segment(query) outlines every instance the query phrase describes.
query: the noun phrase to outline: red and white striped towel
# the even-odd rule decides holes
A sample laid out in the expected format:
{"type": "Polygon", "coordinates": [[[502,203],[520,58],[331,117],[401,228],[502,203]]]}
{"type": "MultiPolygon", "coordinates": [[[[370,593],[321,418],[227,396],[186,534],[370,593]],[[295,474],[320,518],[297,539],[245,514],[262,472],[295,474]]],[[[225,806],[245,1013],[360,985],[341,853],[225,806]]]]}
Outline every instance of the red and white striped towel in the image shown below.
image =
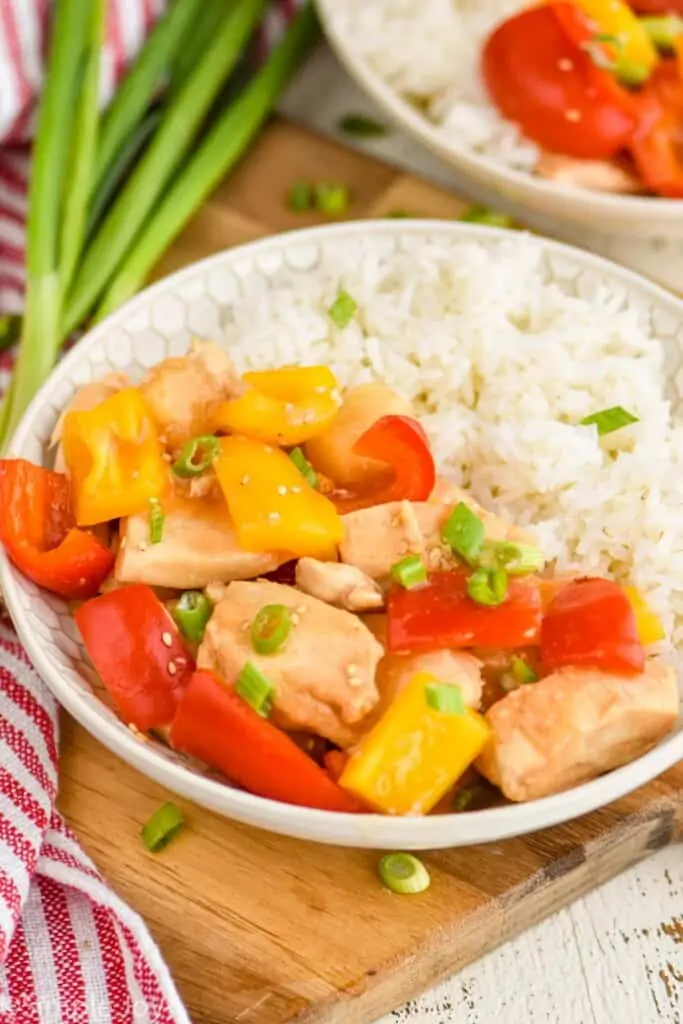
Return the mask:
{"type": "MultiPolygon", "coordinates": [[[[166,967],[143,922],[109,888],[55,809],[58,772],[58,710],[0,610],[0,1024],[190,1024],[166,967]]],[[[0,0],[0,314],[21,311],[23,297],[26,195],[35,100],[40,89],[49,20],[50,0],[0,0]]],[[[103,103],[110,96],[127,63],[166,4],[166,0],[110,0],[102,87],[103,103]]],[[[275,0],[263,25],[264,45],[272,44],[296,6],[296,0],[275,0]]],[[[0,353],[0,396],[8,380],[12,355],[0,353]]]]}

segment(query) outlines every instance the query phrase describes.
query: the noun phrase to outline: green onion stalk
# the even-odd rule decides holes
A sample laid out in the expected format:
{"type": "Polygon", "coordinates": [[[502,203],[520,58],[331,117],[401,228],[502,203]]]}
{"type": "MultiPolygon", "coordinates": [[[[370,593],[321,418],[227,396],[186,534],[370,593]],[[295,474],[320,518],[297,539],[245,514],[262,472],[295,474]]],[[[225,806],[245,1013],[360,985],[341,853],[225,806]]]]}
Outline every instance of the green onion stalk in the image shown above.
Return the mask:
{"type": "Polygon", "coordinates": [[[268,116],[284,88],[317,37],[318,23],[311,3],[307,3],[299,12],[258,73],[233,104],[217,121],[185,168],[180,178],[171,186],[105,293],[96,314],[96,319],[102,319],[135,294],[143,284],[149,273],[187,221],[240,158],[268,116]]]}
{"type": "Polygon", "coordinates": [[[199,64],[164,112],[158,131],[125,185],[86,252],[64,312],[63,326],[64,334],[68,335],[84,321],[107,286],[109,280],[137,244],[140,233],[158,198],[189,151],[204,120],[223,83],[233,68],[265,9],[265,0],[240,0],[225,19],[199,64]]]}
{"type": "MultiPolygon", "coordinates": [[[[71,152],[74,113],[77,109],[82,70],[89,47],[88,33],[97,27],[96,6],[104,8],[105,0],[60,0],[55,6],[44,90],[40,101],[29,188],[26,259],[27,263],[26,305],[20,347],[11,387],[0,417],[0,447],[13,432],[31,399],[50,373],[59,347],[63,339],[60,328],[61,312],[61,290],[59,256],[62,203],[70,160],[77,159],[71,152]]],[[[81,120],[88,120],[82,110],[81,120]]]]}

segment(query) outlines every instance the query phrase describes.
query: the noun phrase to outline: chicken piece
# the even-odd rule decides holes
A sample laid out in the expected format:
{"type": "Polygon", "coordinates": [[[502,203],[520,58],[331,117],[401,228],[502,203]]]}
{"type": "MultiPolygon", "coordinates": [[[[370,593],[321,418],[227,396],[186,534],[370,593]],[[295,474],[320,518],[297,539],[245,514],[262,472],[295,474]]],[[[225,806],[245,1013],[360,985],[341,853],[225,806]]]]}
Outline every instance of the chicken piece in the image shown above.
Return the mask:
{"type": "Polygon", "coordinates": [[[325,602],[352,612],[361,612],[384,607],[384,595],[379,585],[354,566],[336,562],[324,562],[305,556],[296,563],[296,584],[304,592],[325,602]]]}
{"type": "Polygon", "coordinates": [[[275,690],[272,720],[282,728],[323,736],[345,749],[353,742],[355,734],[353,726],[367,716],[378,703],[379,697],[375,682],[375,670],[383,650],[359,618],[288,586],[266,581],[232,583],[227,589],[225,596],[215,607],[198,654],[198,668],[215,670],[229,683],[233,683],[246,662],[251,662],[268,678],[275,690]],[[276,654],[260,655],[254,650],[248,626],[262,607],[273,604],[285,605],[293,611],[292,629],[283,647],[276,654]]]}
{"type": "Polygon", "coordinates": [[[287,554],[250,552],[241,547],[224,503],[177,498],[163,507],[165,516],[161,542],[149,543],[149,519],[146,513],[129,517],[121,523],[122,538],[114,573],[117,581],[130,583],[134,582],[182,590],[202,588],[213,581],[223,582],[252,578],[273,570],[291,558],[287,554]]]}
{"type": "Polygon", "coordinates": [[[352,453],[353,446],[362,434],[380,418],[387,415],[414,415],[412,405],[408,400],[380,382],[371,382],[347,389],[339,410],[331,425],[323,433],[306,443],[306,454],[315,469],[331,478],[338,487],[353,489],[359,486],[367,486],[380,480],[387,475],[387,465],[352,453]]]}
{"type": "Polygon", "coordinates": [[[191,438],[214,432],[213,415],[218,405],[223,401],[241,394],[245,387],[227,353],[213,342],[194,340],[186,356],[167,358],[150,369],[139,386],[159,430],[171,451],[176,450],[191,438]]]}
{"type": "Polygon", "coordinates": [[[647,190],[644,184],[632,168],[626,162],[579,159],[549,152],[542,152],[535,169],[538,176],[562,185],[616,194],[644,194],[647,190]]]}
{"type": "Polygon", "coordinates": [[[515,690],[493,706],[485,715],[494,735],[477,762],[478,769],[512,801],[533,800],[564,791],[638,758],[649,750],[673,727],[679,712],[679,696],[674,670],[663,662],[656,660],[647,663],[644,674],[629,677],[612,675],[597,670],[568,668],[556,672],[537,683],[515,690]]]}
{"type": "Polygon", "coordinates": [[[122,373],[111,373],[100,379],[83,386],[77,390],[71,400],[61,414],[53,430],[49,444],[49,448],[56,448],[54,467],[55,472],[67,472],[61,442],[64,421],[67,414],[73,411],[89,411],[130,384],[128,377],[122,373]]]}
{"type": "Polygon", "coordinates": [[[431,651],[404,655],[386,654],[379,664],[377,674],[377,682],[383,711],[387,708],[413,676],[421,672],[429,673],[441,682],[460,685],[464,702],[476,710],[480,706],[482,691],[481,663],[477,658],[466,652],[447,649],[438,649],[431,651]]]}
{"type": "MultiPolygon", "coordinates": [[[[443,545],[441,538],[442,528],[452,511],[453,505],[434,502],[412,502],[404,501],[384,504],[346,514],[342,518],[345,529],[345,537],[339,548],[341,561],[356,566],[372,579],[380,580],[388,576],[393,565],[409,554],[415,554],[423,558],[430,569],[447,569],[457,564],[448,548],[443,545]]],[[[499,517],[482,509],[463,491],[455,502],[463,500],[482,518],[488,540],[518,539],[518,533],[515,528],[499,517]]]]}

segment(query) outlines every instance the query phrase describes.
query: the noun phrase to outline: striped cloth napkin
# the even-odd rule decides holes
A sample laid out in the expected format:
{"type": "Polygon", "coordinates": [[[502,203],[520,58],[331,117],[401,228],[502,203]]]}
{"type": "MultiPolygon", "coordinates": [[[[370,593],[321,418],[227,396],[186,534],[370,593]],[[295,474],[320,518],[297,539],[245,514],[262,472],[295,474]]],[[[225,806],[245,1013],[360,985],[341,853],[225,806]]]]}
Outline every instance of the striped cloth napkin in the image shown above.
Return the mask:
{"type": "MultiPolygon", "coordinates": [[[[58,708],[22,649],[0,604],[0,1024],[191,1024],[161,956],[141,919],[108,887],[54,807],[58,781],[58,708]]],[[[21,312],[24,281],[26,191],[36,95],[40,91],[50,0],[0,0],[0,314],[21,312]]],[[[165,0],[109,0],[102,94],[106,103],[126,66],[165,7],[165,0]]],[[[296,0],[273,0],[262,28],[262,43],[266,49],[277,37],[296,6],[296,0]]],[[[10,375],[11,353],[0,354],[0,396],[10,375]]]]}

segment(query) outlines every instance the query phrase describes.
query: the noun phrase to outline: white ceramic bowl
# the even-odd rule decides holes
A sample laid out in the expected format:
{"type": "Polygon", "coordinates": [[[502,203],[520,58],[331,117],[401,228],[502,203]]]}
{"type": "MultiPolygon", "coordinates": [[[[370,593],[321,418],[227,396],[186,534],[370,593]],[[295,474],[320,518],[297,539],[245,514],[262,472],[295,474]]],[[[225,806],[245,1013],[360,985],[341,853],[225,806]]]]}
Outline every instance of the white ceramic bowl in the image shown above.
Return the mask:
{"type": "MultiPolygon", "coordinates": [[[[558,235],[565,229],[564,237],[569,237],[581,244],[580,235],[571,235],[571,228],[583,226],[602,235],[612,234],[650,240],[683,237],[683,201],[650,197],[612,195],[584,189],[561,188],[548,181],[509,167],[456,142],[390,86],[357,50],[345,29],[344,3],[337,0],[317,0],[318,11],[327,37],[341,62],[360,87],[401,127],[454,168],[461,185],[477,199],[509,213],[531,228],[558,235]]],[[[416,32],[419,32],[419,3],[415,3],[416,32]]]]}
{"type": "MultiPolygon", "coordinates": [[[[420,818],[395,818],[376,815],[346,815],[299,808],[258,798],[202,775],[161,743],[140,741],[102,701],[94,674],[87,662],[74,621],[61,600],[38,589],[15,570],[0,551],[0,587],[21,638],[42,678],[69,712],[98,739],[125,760],[170,789],[225,816],[270,830],[326,843],[383,849],[428,849],[493,841],[543,828],[598,808],[642,785],[683,758],[683,726],[645,756],[627,766],[569,792],[535,802],[470,813],[420,818]]],[[[318,228],[277,236],[213,256],[156,284],[96,328],[67,354],[31,405],[12,442],[11,453],[39,463],[45,460],[47,441],[59,413],[77,387],[117,368],[137,375],[166,356],[184,353],[193,333],[221,341],[224,318],[258,288],[268,290],[270,280],[282,265],[310,280],[324,268],[330,256],[342,250],[345,259],[357,260],[371,252],[387,253],[407,244],[416,254],[426,239],[453,246],[455,260],[459,244],[476,240],[486,245],[513,244],[516,238],[528,245],[528,237],[492,229],[438,221],[397,222],[384,220],[318,228]]],[[[540,238],[531,240],[543,250],[548,277],[567,289],[617,286],[648,309],[664,346],[672,380],[683,359],[683,303],[632,273],[593,256],[540,238]]],[[[676,415],[683,415],[680,393],[672,392],[676,415]]]]}

